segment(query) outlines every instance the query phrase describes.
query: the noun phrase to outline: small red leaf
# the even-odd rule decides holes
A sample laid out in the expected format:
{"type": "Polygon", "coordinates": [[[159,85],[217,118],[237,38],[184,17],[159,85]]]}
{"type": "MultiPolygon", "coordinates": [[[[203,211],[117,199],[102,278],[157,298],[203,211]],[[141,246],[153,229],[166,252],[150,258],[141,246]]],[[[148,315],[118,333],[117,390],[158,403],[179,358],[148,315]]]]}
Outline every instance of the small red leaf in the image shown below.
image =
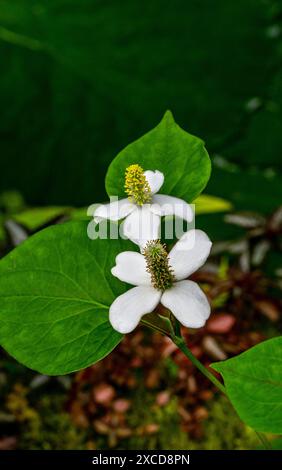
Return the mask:
{"type": "Polygon", "coordinates": [[[210,318],[207,324],[206,328],[208,332],[216,334],[223,334],[229,332],[235,324],[236,320],[234,316],[230,314],[217,314],[210,318]]]}
{"type": "Polygon", "coordinates": [[[113,403],[113,407],[115,411],[120,413],[124,413],[130,408],[130,404],[129,400],[123,399],[118,399],[113,403]]]}
{"type": "Polygon", "coordinates": [[[164,406],[168,403],[170,399],[170,395],[168,391],[163,391],[159,393],[156,398],[156,403],[160,406],[164,406]]]}
{"type": "Polygon", "coordinates": [[[101,404],[105,404],[112,401],[115,395],[115,391],[113,387],[110,385],[106,384],[102,384],[94,388],[93,394],[95,402],[101,404]]]}

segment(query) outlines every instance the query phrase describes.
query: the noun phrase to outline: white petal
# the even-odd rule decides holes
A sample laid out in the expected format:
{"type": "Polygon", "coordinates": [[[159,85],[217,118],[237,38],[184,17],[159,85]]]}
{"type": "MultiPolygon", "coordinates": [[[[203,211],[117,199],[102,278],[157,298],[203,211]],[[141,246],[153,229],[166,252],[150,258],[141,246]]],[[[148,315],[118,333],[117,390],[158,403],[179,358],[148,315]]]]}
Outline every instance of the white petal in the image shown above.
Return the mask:
{"type": "Polygon", "coordinates": [[[147,285],[151,286],[151,279],[150,275],[146,270],[146,262],[144,256],[139,253],[131,251],[126,251],[119,254],[116,258],[116,264],[111,271],[113,275],[122,281],[136,286],[147,285]]]}
{"type": "Polygon", "coordinates": [[[178,198],[166,195],[156,194],[158,195],[154,195],[151,208],[151,211],[156,214],[162,216],[170,215],[174,215],[186,221],[191,222],[193,219],[194,214],[191,206],[183,200],[178,198]]]}
{"type": "Polygon", "coordinates": [[[200,328],[204,325],[210,314],[210,305],[205,295],[198,285],[194,282],[185,280],[175,283],[173,287],[164,292],[161,299],[161,303],[172,312],[182,325],[192,328],[200,328]]]}
{"type": "Polygon", "coordinates": [[[152,287],[146,286],[139,286],[131,289],[120,296],[113,302],[110,308],[110,312],[109,319],[112,326],[115,330],[123,334],[130,333],[138,324],[142,316],[147,313],[151,313],[159,303],[161,295],[161,293],[152,287]]]}
{"type": "Polygon", "coordinates": [[[123,234],[132,241],[137,244],[141,247],[145,246],[148,240],[154,240],[159,238],[160,217],[156,215],[151,212],[149,204],[146,204],[141,207],[139,207],[126,218],[122,224],[123,234]]]}
{"type": "Polygon", "coordinates": [[[100,205],[96,210],[94,214],[94,218],[95,222],[99,222],[103,219],[109,219],[113,221],[116,221],[125,217],[131,213],[136,207],[134,204],[130,203],[128,199],[126,198],[111,202],[108,204],[100,205]]]}
{"type": "Polygon", "coordinates": [[[149,185],[152,193],[153,194],[157,193],[162,186],[164,181],[164,177],[163,173],[157,170],[154,171],[148,170],[144,172],[144,174],[149,185]]]}
{"type": "Polygon", "coordinates": [[[176,280],[180,280],[185,279],[201,267],[205,262],[209,255],[212,244],[208,236],[202,230],[190,230],[183,235],[169,253],[170,264],[173,269],[176,280]]]}

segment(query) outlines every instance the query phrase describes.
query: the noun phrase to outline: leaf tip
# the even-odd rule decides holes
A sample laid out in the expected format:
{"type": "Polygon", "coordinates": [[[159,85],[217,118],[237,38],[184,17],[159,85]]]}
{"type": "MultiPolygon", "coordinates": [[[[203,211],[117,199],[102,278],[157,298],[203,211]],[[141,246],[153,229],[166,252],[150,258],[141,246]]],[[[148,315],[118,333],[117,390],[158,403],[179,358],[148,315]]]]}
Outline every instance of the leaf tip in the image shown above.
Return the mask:
{"type": "Polygon", "coordinates": [[[208,366],[218,372],[220,372],[220,366],[221,362],[216,362],[211,364],[208,366]]]}
{"type": "Polygon", "coordinates": [[[166,110],[166,111],[163,117],[161,122],[164,123],[170,124],[175,123],[175,122],[172,112],[170,110],[166,110]]]}

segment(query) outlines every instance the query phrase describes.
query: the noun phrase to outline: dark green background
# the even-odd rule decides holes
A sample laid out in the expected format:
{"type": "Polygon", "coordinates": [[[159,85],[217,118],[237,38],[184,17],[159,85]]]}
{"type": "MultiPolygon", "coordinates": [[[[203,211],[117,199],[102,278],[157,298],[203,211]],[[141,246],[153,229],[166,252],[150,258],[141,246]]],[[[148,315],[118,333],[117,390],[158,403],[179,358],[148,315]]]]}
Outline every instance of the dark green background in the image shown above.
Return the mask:
{"type": "Polygon", "coordinates": [[[184,128],[202,138],[214,160],[213,173],[206,192],[230,199],[236,208],[253,209],[269,212],[281,202],[282,116],[282,84],[281,67],[282,47],[280,2],[272,0],[177,0],[170,1],[95,0],[0,0],[0,153],[1,157],[0,190],[20,189],[29,204],[63,204],[84,205],[105,199],[104,178],[109,162],[126,145],[157,124],[167,108],[171,109],[177,122],[184,128]]]}

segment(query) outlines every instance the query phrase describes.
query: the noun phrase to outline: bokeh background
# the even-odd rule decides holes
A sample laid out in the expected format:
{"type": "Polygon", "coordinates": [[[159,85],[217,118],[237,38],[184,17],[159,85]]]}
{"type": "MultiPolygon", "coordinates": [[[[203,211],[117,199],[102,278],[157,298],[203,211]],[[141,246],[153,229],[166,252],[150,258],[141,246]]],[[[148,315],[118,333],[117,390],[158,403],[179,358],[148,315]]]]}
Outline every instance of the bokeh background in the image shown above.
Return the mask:
{"type": "MultiPolygon", "coordinates": [[[[185,129],[205,140],[213,165],[212,177],[204,193],[222,198],[232,204],[232,210],[226,213],[210,209],[198,216],[198,226],[204,228],[215,242],[215,250],[209,266],[197,275],[212,302],[213,316],[209,325],[198,334],[186,333],[198,356],[206,363],[238,353],[267,337],[281,332],[281,218],[282,96],[282,6],[278,0],[177,0],[171,2],[145,0],[141,2],[105,0],[0,0],[0,157],[0,250],[2,256],[32,233],[51,223],[82,216],[83,210],[75,210],[106,199],[104,179],[108,164],[121,149],[157,124],[167,108],[171,109],[177,122],[185,129]]],[[[212,448],[251,448],[257,444],[252,431],[239,424],[232,410],[163,338],[140,329],[126,340],[110,358],[84,372],[68,377],[49,379],[26,370],[2,352],[0,358],[0,448],[212,448]]]]}

